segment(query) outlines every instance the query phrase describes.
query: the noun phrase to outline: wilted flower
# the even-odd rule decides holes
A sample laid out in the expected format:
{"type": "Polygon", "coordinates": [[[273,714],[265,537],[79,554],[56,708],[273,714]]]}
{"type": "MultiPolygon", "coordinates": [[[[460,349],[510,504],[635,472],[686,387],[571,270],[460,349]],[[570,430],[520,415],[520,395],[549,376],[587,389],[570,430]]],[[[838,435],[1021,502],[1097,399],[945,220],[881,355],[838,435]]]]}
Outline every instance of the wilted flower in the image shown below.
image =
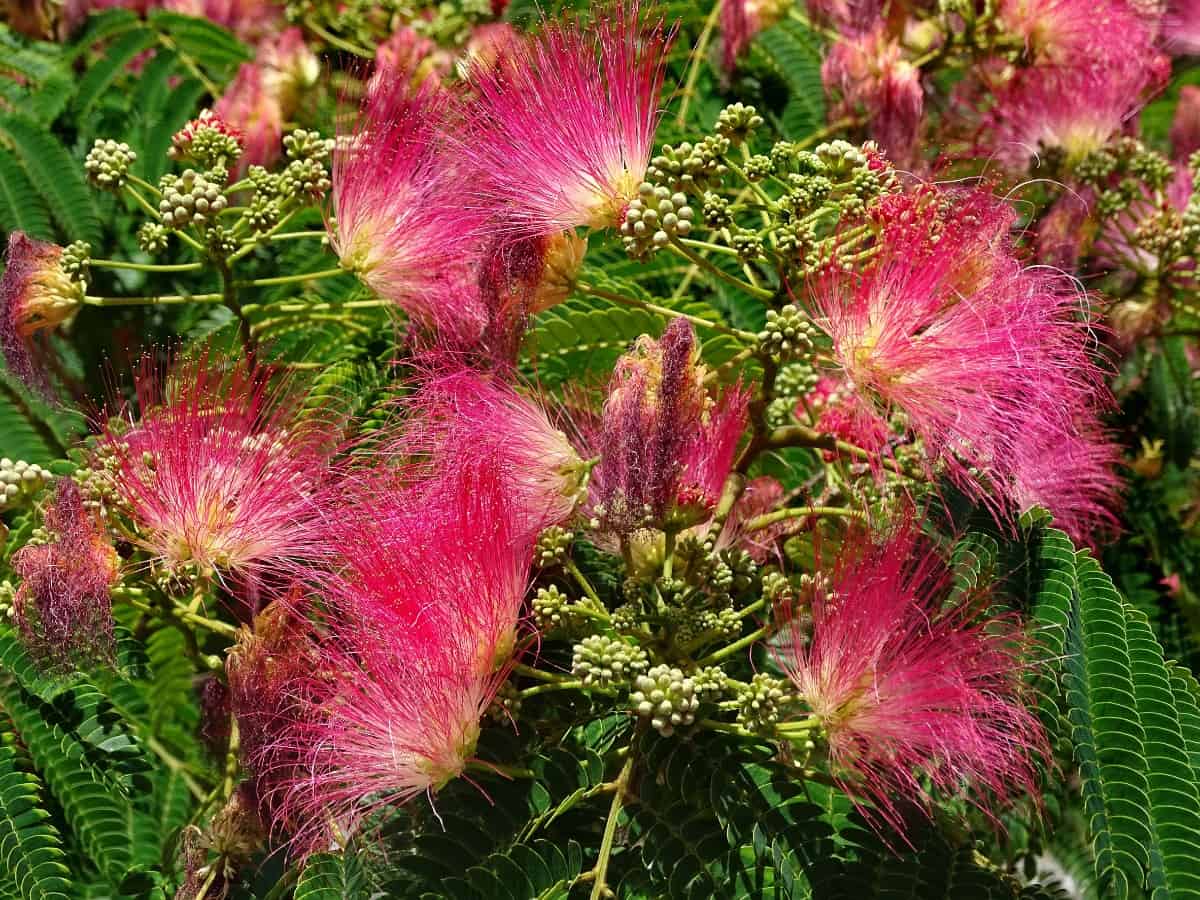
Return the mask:
{"type": "Polygon", "coordinates": [[[507,482],[514,511],[529,521],[532,535],[549,526],[566,521],[586,494],[589,466],[582,460],[566,434],[552,422],[547,412],[537,401],[493,377],[465,369],[443,373],[433,373],[406,405],[414,412],[398,441],[398,448],[426,457],[435,475],[453,464],[466,448],[502,463],[501,475],[507,482]]]}
{"type": "Polygon", "coordinates": [[[932,806],[929,790],[954,797],[965,793],[986,811],[992,800],[1003,802],[1037,794],[1036,761],[1049,753],[1040,721],[1023,706],[1024,643],[1016,623],[1008,618],[983,619],[984,597],[947,603],[955,583],[951,571],[909,523],[877,544],[859,534],[847,540],[825,579],[817,579],[811,606],[811,640],[806,633],[805,618],[785,606],[778,614],[792,618],[794,638],[778,650],[779,661],[815,720],[815,728],[823,737],[834,777],[868,817],[902,830],[901,804],[909,800],[927,810],[932,806]]]}
{"type": "Polygon", "coordinates": [[[354,133],[341,136],[333,157],[333,204],[337,225],[329,225],[331,243],[342,264],[376,292],[443,337],[471,341],[481,336],[488,315],[471,284],[474,280],[473,246],[480,218],[463,207],[461,192],[467,188],[442,151],[441,130],[447,110],[447,95],[428,81],[414,88],[406,72],[378,72],[375,87],[368,94],[354,133]]]}
{"type": "Polygon", "coordinates": [[[591,24],[575,21],[548,23],[541,34],[513,47],[499,66],[473,65],[467,75],[473,92],[464,109],[465,130],[458,143],[459,151],[479,180],[477,189],[484,205],[500,213],[501,226],[518,238],[549,235],[583,225],[595,228],[616,227],[643,179],[651,154],[668,42],[661,24],[642,24],[638,4],[623,2],[601,12],[591,24]]]}
{"type": "Polygon", "coordinates": [[[45,544],[28,545],[12,556],[12,569],[24,579],[14,599],[14,617],[20,634],[35,656],[59,667],[111,659],[114,651],[111,588],[118,576],[119,558],[93,513],[85,506],[79,487],[67,477],[58,482],[55,494],[45,512],[45,527],[50,536],[45,544]]]}
{"type": "Polygon", "coordinates": [[[593,443],[601,456],[589,486],[592,512],[604,531],[625,534],[652,525],[661,525],[669,514],[679,514],[681,525],[694,524],[712,511],[731,468],[736,447],[746,424],[748,394],[736,386],[715,402],[707,394],[694,331],[687,321],[676,319],[667,327],[659,341],[644,335],[617,363],[604,406],[602,423],[593,443]]]}
{"type": "Polygon", "coordinates": [[[63,247],[33,239],[18,230],[9,235],[4,274],[0,278],[0,347],[9,370],[16,377],[45,393],[49,391],[49,381],[38,362],[45,350],[38,344],[39,336],[70,320],[81,307],[84,295],[84,285],[63,268],[63,247]]]}
{"type": "Polygon", "coordinates": [[[1186,161],[1195,150],[1200,150],[1200,85],[1183,85],[1180,89],[1179,98],[1170,130],[1170,138],[1172,157],[1179,161],[1186,161]]]}
{"type": "Polygon", "coordinates": [[[902,411],[909,431],[920,441],[932,470],[934,462],[967,494],[1003,518],[1012,514],[1011,488],[1018,451],[1033,431],[1032,413],[1039,434],[1073,434],[1075,417],[1092,411],[1105,397],[1099,370],[1089,354],[1092,327],[1068,278],[1040,269],[1022,269],[1013,255],[1008,233],[1014,213],[981,190],[959,191],[930,188],[900,197],[885,207],[879,251],[865,272],[849,274],[834,269],[811,285],[817,320],[833,339],[833,355],[854,387],[881,423],[902,411]]]}
{"type": "Polygon", "coordinates": [[[97,452],[117,459],[113,486],[122,508],[135,523],[139,540],[156,562],[170,569],[187,565],[230,577],[253,596],[279,565],[322,555],[317,526],[321,492],[328,487],[329,432],[315,419],[300,420],[287,390],[272,391],[264,374],[245,365],[203,354],[193,359],[182,359],[165,379],[151,366],[144,366],[135,383],[141,416],[131,423],[106,426],[97,452]]]}

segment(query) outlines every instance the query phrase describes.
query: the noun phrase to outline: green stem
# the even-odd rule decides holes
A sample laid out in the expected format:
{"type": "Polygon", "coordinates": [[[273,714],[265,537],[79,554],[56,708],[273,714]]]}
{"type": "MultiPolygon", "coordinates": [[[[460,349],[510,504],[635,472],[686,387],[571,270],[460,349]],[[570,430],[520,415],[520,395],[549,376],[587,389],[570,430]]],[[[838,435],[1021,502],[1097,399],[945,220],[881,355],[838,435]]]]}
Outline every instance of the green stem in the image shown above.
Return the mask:
{"type": "Polygon", "coordinates": [[[207,876],[199,890],[194,896],[193,900],[203,900],[215,882],[219,870],[218,867],[219,860],[215,860],[211,865],[207,876]]]}
{"type": "Polygon", "coordinates": [[[345,269],[339,267],[316,272],[257,279],[235,283],[237,287],[258,287],[280,285],[325,279],[347,274],[345,269]]]}
{"type": "Polygon", "coordinates": [[[805,138],[792,144],[797,149],[804,149],[813,146],[838,133],[859,124],[859,120],[855,117],[844,117],[814,132],[805,138]]]}
{"type": "Polygon", "coordinates": [[[744,728],[734,723],[727,723],[709,719],[702,719],[697,721],[698,725],[709,730],[735,735],[741,737],[757,737],[744,728]]]}
{"type": "Polygon", "coordinates": [[[603,611],[604,606],[597,593],[589,581],[578,568],[573,560],[567,559],[564,564],[564,568],[576,581],[589,599],[603,611]]]}
{"type": "Polygon", "coordinates": [[[272,240],[288,221],[295,216],[300,208],[296,208],[283,215],[273,227],[256,239],[246,243],[227,259],[231,265],[253,251],[254,248],[264,242],[272,240]]]}
{"type": "Polygon", "coordinates": [[[552,683],[558,683],[572,680],[570,676],[557,674],[538,669],[521,663],[513,664],[512,670],[514,673],[545,682],[552,683]]]}
{"type": "Polygon", "coordinates": [[[703,250],[735,257],[739,256],[738,251],[730,247],[696,239],[686,238],[679,238],[679,242],[684,246],[698,250],[703,250]]]}
{"type": "Polygon", "coordinates": [[[722,280],[743,291],[764,300],[769,300],[773,298],[773,292],[754,286],[736,277],[729,274],[717,267],[710,261],[681,244],[677,238],[673,238],[670,245],[676,253],[722,280]]]}
{"type": "Polygon", "coordinates": [[[371,51],[352,42],[346,40],[335,35],[316,22],[313,17],[305,17],[304,23],[306,27],[332,46],[357,56],[367,59],[373,59],[374,55],[371,51]]]}
{"type": "Polygon", "coordinates": [[[759,598],[740,610],[736,614],[737,618],[742,619],[754,614],[759,610],[766,606],[768,601],[764,598],[759,598]]]}
{"type": "Polygon", "coordinates": [[[577,280],[575,287],[582,292],[598,298],[633,307],[639,308],[671,318],[683,319],[697,326],[724,333],[744,341],[756,341],[756,335],[726,325],[636,298],[624,296],[577,280]]]}
{"type": "Polygon", "coordinates": [[[133,198],[146,212],[156,220],[161,220],[161,215],[158,210],[154,207],[129,183],[124,183],[123,187],[127,194],[133,198]]]}
{"type": "Polygon", "coordinates": [[[164,265],[158,264],[146,264],[123,261],[91,258],[87,264],[92,267],[152,272],[180,272],[200,270],[203,266],[202,262],[164,265]]]}
{"type": "Polygon", "coordinates": [[[752,645],[772,632],[771,624],[765,624],[750,634],[737,641],[718,650],[701,660],[697,661],[697,666],[707,666],[727,658],[752,645]]]}
{"type": "Polygon", "coordinates": [[[327,238],[327,232],[323,230],[307,230],[303,231],[287,232],[271,235],[268,237],[264,236],[266,240],[271,242],[304,238],[323,239],[327,238]]]}
{"type": "Polygon", "coordinates": [[[715,0],[712,8],[705,21],[701,32],[689,58],[689,67],[682,93],[683,94],[679,112],[676,118],[676,124],[681,128],[686,125],[687,114],[690,101],[695,91],[701,64],[705,56],[707,48],[718,21],[722,4],[727,0],[715,0]]]}
{"type": "Polygon", "coordinates": [[[224,299],[224,295],[220,293],[207,293],[205,294],[142,296],[124,297],[104,297],[88,295],[83,298],[82,303],[89,306],[108,307],[114,307],[144,305],[170,305],[194,302],[220,302],[224,299]]]}
{"type": "Polygon", "coordinates": [[[632,743],[629,752],[614,784],[614,793],[598,855],[597,862],[591,871],[593,883],[590,900],[601,900],[608,892],[606,878],[618,821],[625,800],[625,796],[632,775],[635,757],[632,743]]]}
{"type": "Polygon", "coordinates": [[[743,527],[748,531],[754,531],[762,529],[781,521],[793,518],[803,518],[811,516],[851,518],[865,522],[866,518],[865,514],[858,510],[840,507],[806,507],[802,508],[787,508],[758,516],[747,521],[743,527]]]}
{"type": "Polygon", "coordinates": [[[161,193],[157,187],[131,173],[126,173],[126,180],[130,183],[147,191],[152,195],[161,197],[161,193]]]}
{"type": "Polygon", "coordinates": [[[535,777],[535,773],[529,769],[478,760],[468,760],[465,767],[467,770],[501,775],[511,779],[531,779],[535,777]]]}
{"type": "Polygon", "coordinates": [[[197,800],[204,800],[206,793],[189,773],[185,764],[168,751],[157,738],[150,736],[146,738],[146,743],[150,750],[155,753],[172,772],[178,774],[189,790],[197,800]]]}
{"type": "Polygon", "coordinates": [[[543,684],[521,690],[518,695],[523,699],[541,694],[563,690],[578,690],[588,686],[581,680],[569,680],[559,682],[543,684]]]}

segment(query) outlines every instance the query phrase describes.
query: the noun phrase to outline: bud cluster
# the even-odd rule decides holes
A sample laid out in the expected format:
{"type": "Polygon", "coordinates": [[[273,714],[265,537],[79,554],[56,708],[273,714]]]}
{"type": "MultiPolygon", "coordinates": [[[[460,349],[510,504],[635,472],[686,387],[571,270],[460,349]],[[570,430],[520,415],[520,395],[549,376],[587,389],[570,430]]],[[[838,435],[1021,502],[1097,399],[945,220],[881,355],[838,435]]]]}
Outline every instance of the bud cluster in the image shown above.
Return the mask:
{"type": "Polygon", "coordinates": [[[4,457],[0,462],[0,510],[17,506],[34,497],[53,477],[49,471],[36,464],[20,460],[15,461],[4,457]]]}
{"type": "Polygon", "coordinates": [[[228,124],[212,110],[203,110],[197,118],[189,122],[173,136],[168,155],[172,160],[190,160],[205,169],[226,168],[240,157],[243,149],[243,141],[240,132],[228,124]]]}
{"type": "Polygon", "coordinates": [[[559,526],[552,526],[545,529],[539,534],[536,545],[534,559],[535,564],[543,568],[548,568],[561,565],[566,562],[574,536],[572,532],[559,526]]]}
{"type": "Polygon", "coordinates": [[[171,174],[164,176],[160,184],[162,194],[159,209],[163,224],[171,228],[179,229],[191,225],[202,225],[214,219],[227,205],[228,201],[222,192],[222,188],[212,173],[204,174],[188,168],[179,176],[171,174]]]}
{"type": "Polygon", "coordinates": [[[629,203],[620,231],[627,252],[634,258],[644,258],[655,249],[666,245],[674,237],[686,237],[691,231],[695,214],[686,195],[680,192],[671,193],[668,188],[644,182],[639,187],[639,196],[629,203]]]}
{"type": "Polygon", "coordinates": [[[737,698],[739,703],[738,722],[748,731],[760,734],[770,733],[777,723],[788,696],[787,683],[764,672],[756,674],[750,683],[740,691],[737,698]]]}
{"type": "Polygon", "coordinates": [[[85,160],[84,167],[90,180],[96,187],[106,190],[118,190],[125,184],[130,167],[138,155],[125,143],[112,140],[97,139],[85,160]]]}
{"type": "Polygon", "coordinates": [[[642,648],[618,639],[602,635],[591,635],[575,645],[573,651],[572,672],[587,685],[601,687],[624,682],[647,668],[649,664],[647,653],[642,648]]]}
{"type": "Polygon", "coordinates": [[[650,669],[646,674],[638,676],[634,683],[635,689],[630,696],[631,705],[640,717],[649,720],[651,726],[664,737],[672,736],[676,728],[691,725],[695,719],[695,713],[700,704],[695,683],[678,668],[665,665],[659,665],[650,669]]]}
{"type": "Polygon", "coordinates": [[[814,339],[818,333],[805,312],[793,304],[788,304],[778,311],[769,309],[766,313],[766,322],[763,330],[759,332],[758,337],[761,352],[779,362],[788,362],[805,357],[812,352],[814,339]]]}

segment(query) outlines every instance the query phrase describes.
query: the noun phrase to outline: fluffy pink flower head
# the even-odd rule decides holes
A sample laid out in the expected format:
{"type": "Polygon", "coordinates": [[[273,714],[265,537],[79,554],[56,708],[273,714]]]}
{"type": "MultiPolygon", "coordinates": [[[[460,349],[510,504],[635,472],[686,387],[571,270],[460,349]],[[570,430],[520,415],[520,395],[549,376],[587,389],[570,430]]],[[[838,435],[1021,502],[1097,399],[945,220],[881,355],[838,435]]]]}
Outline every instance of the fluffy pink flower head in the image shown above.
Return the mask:
{"type": "Polygon", "coordinates": [[[668,516],[678,516],[684,525],[694,524],[712,511],[732,464],[734,453],[746,423],[748,393],[735,387],[715,402],[707,394],[695,336],[690,323],[674,319],[657,342],[645,335],[618,361],[608,391],[598,435],[593,442],[600,455],[589,489],[592,512],[603,530],[625,535],[646,526],[661,525],[668,516]]]}
{"type": "Polygon", "coordinates": [[[428,80],[414,87],[407,71],[378,71],[353,133],[340,135],[332,161],[333,203],[337,226],[329,225],[331,243],[342,264],[376,292],[443,337],[468,342],[480,337],[488,317],[477,292],[467,288],[475,279],[471,257],[480,219],[461,202],[465,186],[443,151],[441,133],[447,111],[448,95],[428,80]]]}
{"type": "Polygon", "coordinates": [[[1042,263],[1069,271],[1076,268],[1086,243],[1095,231],[1094,223],[1089,229],[1091,191],[1087,189],[1086,194],[1068,192],[1059,197],[1038,223],[1036,239],[1037,258],[1042,263]]]}
{"type": "Polygon", "coordinates": [[[414,413],[397,443],[400,450],[427,458],[435,473],[449,468],[465,448],[500,461],[514,510],[529,521],[532,533],[569,519],[586,495],[589,468],[562,429],[553,424],[546,409],[535,400],[496,378],[465,369],[433,373],[407,404],[414,413]]]}
{"type": "Polygon", "coordinates": [[[241,135],[244,143],[244,150],[239,162],[238,173],[244,173],[250,165],[270,166],[279,158],[282,148],[284,114],[279,97],[275,92],[265,70],[255,62],[241,65],[235,78],[214,106],[214,112],[241,135]]]}
{"type": "Polygon", "coordinates": [[[913,154],[924,107],[920,71],[904,58],[900,43],[889,35],[882,24],[871,31],[845,38],[835,44],[822,65],[822,79],[828,92],[840,98],[833,116],[852,115],[861,105],[869,116],[871,134],[894,161],[907,163],[913,154]]]}
{"type": "Polygon", "coordinates": [[[1098,68],[1122,56],[1144,57],[1150,54],[1154,35],[1127,0],[1001,0],[997,9],[997,17],[1002,29],[1024,40],[1026,57],[1037,65],[1067,68],[1098,68]]]}
{"type": "Polygon", "coordinates": [[[1088,545],[1096,549],[1101,539],[1114,535],[1120,529],[1117,515],[1123,483],[1117,471],[1121,461],[1121,450],[1095,422],[1084,422],[1077,433],[1065,435],[1057,431],[1042,437],[1034,436],[1019,448],[1015,478],[1015,497],[1018,510],[1022,512],[1036,506],[1044,507],[1053,516],[1055,525],[1067,533],[1077,545],[1088,545]]]}
{"type": "Polygon", "coordinates": [[[832,271],[811,285],[818,322],[833,339],[833,353],[853,387],[883,422],[902,412],[908,432],[921,441],[931,472],[940,469],[972,499],[986,504],[1001,518],[1010,517],[1015,456],[1030,432],[1029,410],[1034,410],[1042,432],[1072,433],[1074,417],[1095,407],[1104,397],[1101,374],[1090,357],[1091,325],[1069,280],[1038,269],[1023,270],[1014,258],[1008,233],[1014,213],[982,190],[956,191],[930,187],[893,200],[894,228],[884,224],[878,255],[863,273],[832,271]]]}
{"type": "Polygon", "coordinates": [[[1008,618],[982,619],[983,597],[946,605],[954,584],[951,571],[908,523],[877,544],[864,536],[846,542],[828,574],[818,580],[811,606],[811,641],[796,609],[779,610],[791,619],[795,633],[778,658],[815,719],[836,780],[871,820],[900,830],[904,826],[900,808],[906,800],[932,810],[927,783],[937,795],[967,795],[982,808],[1037,794],[1037,760],[1048,756],[1048,744],[1038,719],[1023,706],[1024,642],[1016,624],[1008,618]]]}
{"type": "Polygon", "coordinates": [[[286,387],[273,390],[264,374],[239,361],[230,362],[206,353],[191,359],[181,359],[165,379],[151,364],[144,365],[135,383],[140,417],[122,426],[107,425],[98,446],[98,455],[115,461],[114,488],[124,512],[133,520],[141,544],[157,563],[168,568],[186,565],[228,576],[252,594],[279,565],[322,555],[317,526],[321,500],[329,479],[328,460],[331,442],[329,430],[313,418],[301,420],[286,387]]]}
{"type": "Polygon", "coordinates": [[[44,393],[50,393],[49,381],[39,362],[46,352],[40,341],[42,336],[72,318],[82,306],[84,285],[69,275],[62,266],[63,247],[33,239],[18,230],[9,235],[4,272],[0,279],[0,349],[10,372],[20,380],[44,393]]]}
{"type": "Polygon", "coordinates": [[[976,151],[990,155],[1012,171],[1024,171],[1046,150],[1060,151],[1068,167],[1106,145],[1142,107],[1148,97],[1163,85],[1170,69],[1165,58],[1152,53],[1142,58],[1122,57],[1101,68],[1068,70],[1035,68],[1019,71],[1008,84],[996,91],[994,105],[985,116],[976,151]]]}
{"type": "Polygon", "coordinates": [[[660,23],[642,23],[639,3],[621,0],[588,23],[573,20],[547,23],[541,34],[512,49],[501,66],[473,66],[467,76],[473,92],[463,111],[466,126],[458,150],[480,180],[477,189],[484,205],[499,213],[503,228],[520,237],[547,235],[582,226],[597,228],[617,227],[644,177],[651,155],[669,37],[660,23]]]}
{"type": "Polygon", "coordinates": [[[343,565],[334,573],[316,575],[317,594],[330,613],[320,648],[321,670],[293,692],[304,699],[266,757],[301,760],[300,766],[286,766],[275,796],[287,822],[302,823],[295,844],[303,849],[330,819],[345,833],[352,833],[366,815],[383,804],[406,800],[419,793],[435,791],[460,774],[474,752],[481,718],[512,663],[520,608],[528,585],[533,542],[513,512],[503,476],[494,464],[482,461],[442,472],[435,483],[404,491],[365,489],[350,508],[339,513],[332,536],[343,565]]]}
{"type": "Polygon", "coordinates": [[[745,52],[756,35],[780,21],[794,4],[788,0],[721,0],[720,16],[722,63],[727,73],[733,70],[739,57],[745,52]]]}
{"type": "Polygon", "coordinates": [[[491,68],[500,64],[514,53],[519,52],[525,38],[522,33],[506,22],[493,22],[477,25],[473,28],[463,48],[464,57],[458,63],[459,67],[491,68]]]}
{"type": "Polygon", "coordinates": [[[12,570],[23,579],[14,600],[14,616],[19,632],[35,656],[57,667],[112,658],[113,650],[113,626],[110,589],[118,577],[119,559],[92,512],[84,504],[80,490],[72,479],[60,478],[53,498],[45,512],[45,528],[52,534],[48,543],[25,546],[12,557],[12,570]]]}

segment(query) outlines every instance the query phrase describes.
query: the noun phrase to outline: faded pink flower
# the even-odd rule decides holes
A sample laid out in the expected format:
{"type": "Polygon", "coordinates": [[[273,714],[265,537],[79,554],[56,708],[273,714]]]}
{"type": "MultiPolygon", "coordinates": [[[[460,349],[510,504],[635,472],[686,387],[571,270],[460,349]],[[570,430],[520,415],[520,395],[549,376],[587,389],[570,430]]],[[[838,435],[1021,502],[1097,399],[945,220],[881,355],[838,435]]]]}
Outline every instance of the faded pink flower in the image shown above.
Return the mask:
{"type": "Polygon", "coordinates": [[[889,36],[882,23],[872,31],[844,38],[833,46],[822,65],[822,78],[827,92],[839,99],[830,115],[837,117],[853,115],[861,106],[868,114],[870,132],[892,160],[904,166],[912,162],[924,107],[920,71],[904,58],[900,42],[889,36]]]}
{"type": "Polygon", "coordinates": [[[114,654],[111,588],[118,578],[119,558],[92,511],[85,506],[79,487],[70,478],[59,479],[54,496],[46,510],[44,523],[51,536],[46,544],[28,545],[13,555],[12,570],[23,579],[14,599],[13,614],[20,635],[35,657],[57,668],[110,660],[114,654]]]}
{"type": "Polygon", "coordinates": [[[377,72],[374,89],[368,93],[354,132],[341,135],[333,155],[332,176],[336,227],[329,223],[330,241],[343,266],[354,273],[375,292],[442,337],[467,343],[479,338],[487,324],[487,312],[474,285],[475,245],[482,218],[464,206],[465,183],[442,151],[442,129],[448,109],[448,96],[429,80],[414,88],[406,72],[377,72]]]}
{"type": "Polygon", "coordinates": [[[1127,0],[1001,0],[997,9],[997,20],[1006,31],[1023,39],[1026,56],[1036,65],[1066,68],[1100,68],[1121,57],[1145,58],[1151,54],[1154,34],[1127,0]]]}
{"type": "Polygon", "coordinates": [[[465,56],[458,64],[483,69],[491,68],[501,64],[515,53],[520,53],[525,36],[506,21],[478,25],[473,28],[463,48],[465,56]]]}
{"type": "Polygon", "coordinates": [[[817,319],[833,340],[832,352],[849,380],[882,423],[903,412],[907,430],[921,442],[931,475],[937,467],[975,501],[987,504],[1000,519],[1011,517],[1017,457],[1031,434],[1073,434],[1075,418],[1090,413],[1107,399],[1101,374],[1091,356],[1092,326],[1081,298],[1068,278],[1041,269],[1023,269],[1014,258],[1009,232],[1015,213],[983,191],[929,187],[885,203],[890,222],[883,222],[878,254],[860,274],[833,270],[810,285],[817,319]]]}
{"type": "Polygon", "coordinates": [[[1055,525],[1067,533],[1076,544],[1098,548],[1101,539],[1115,534],[1120,529],[1117,515],[1123,483],[1117,471],[1122,457],[1120,447],[1094,422],[1083,422],[1076,433],[1064,434],[1057,429],[1044,436],[1032,435],[1019,447],[1015,476],[1015,501],[1021,512],[1040,505],[1052,514],[1055,525]]]}
{"type": "Polygon", "coordinates": [[[374,59],[374,74],[368,88],[374,90],[378,79],[398,77],[403,72],[411,79],[414,87],[420,84],[428,77],[438,84],[452,69],[450,57],[432,40],[422,36],[410,26],[402,26],[376,48],[374,59]]]}
{"type": "Polygon", "coordinates": [[[733,546],[745,552],[760,565],[768,561],[776,549],[776,541],[788,531],[788,522],[783,522],[751,530],[746,527],[748,523],[757,517],[771,512],[782,505],[785,495],[784,488],[780,482],[770,476],[761,476],[747,481],[740,497],[734,504],[714,544],[714,549],[720,551],[733,546]]]}
{"type": "Polygon", "coordinates": [[[791,0],[719,0],[721,5],[720,16],[722,64],[726,72],[731,72],[736,66],[737,61],[747,49],[755,36],[783,19],[794,4],[791,0]]]}
{"type": "Polygon", "coordinates": [[[1095,233],[1095,225],[1090,223],[1090,207],[1095,198],[1093,192],[1088,188],[1083,194],[1067,192],[1058,198],[1038,223],[1036,238],[1037,258],[1043,263],[1068,271],[1075,270],[1089,237],[1089,231],[1095,233]]]}
{"type": "Polygon", "coordinates": [[[163,6],[174,11],[201,18],[205,18],[230,30],[242,40],[253,45],[278,32],[284,21],[284,5],[266,0],[164,0],[163,6]]]}
{"type": "Polygon", "coordinates": [[[134,523],[139,541],[155,562],[169,569],[187,564],[232,580],[253,604],[280,566],[323,556],[318,525],[322,493],[329,488],[330,431],[313,416],[301,421],[288,388],[272,389],[265,374],[240,361],[232,362],[207,354],[180,360],[165,378],[151,364],[144,365],[135,382],[140,417],[126,425],[106,426],[96,451],[115,460],[114,489],[123,510],[134,523]]]}
{"type": "Polygon", "coordinates": [[[1173,56],[1189,56],[1200,55],[1200,0],[1170,0],[1161,21],[1162,43],[1173,56]]]}
{"type": "Polygon", "coordinates": [[[473,65],[466,76],[473,91],[463,108],[464,130],[458,142],[459,152],[479,181],[476,189],[483,205],[498,213],[501,226],[518,238],[550,235],[579,226],[606,228],[617,226],[644,177],[653,147],[666,54],[670,39],[660,23],[642,23],[639,3],[621,0],[589,23],[572,20],[546,23],[544,31],[507,53],[501,66],[473,65]]]}
{"type": "Polygon", "coordinates": [[[84,284],[69,276],[62,266],[63,247],[34,239],[19,230],[9,234],[4,273],[0,278],[0,348],[9,371],[17,378],[42,394],[49,395],[52,389],[44,365],[49,352],[44,339],[47,334],[74,317],[83,304],[84,284]]]}
{"type": "Polygon", "coordinates": [[[797,609],[779,610],[793,622],[793,638],[778,650],[779,661],[814,718],[816,732],[823,738],[834,778],[869,820],[903,831],[902,805],[909,800],[932,815],[932,794],[967,797],[984,810],[1038,793],[1037,761],[1050,756],[1041,722],[1024,706],[1025,640],[1012,617],[983,618],[986,597],[948,603],[955,583],[951,571],[909,522],[876,543],[864,535],[848,539],[817,588],[811,606],[811,641],[797,609]]]}
{"type": "Polygon", "coordinates": [[[1200,150],[1200,85],[1185,85],[1180,88],[1179,97],[1170,131],[1170,139],[1173,159],[1185,163],[1193,152],[1200,150]]]}
{"type": "Polygon", "coordinates": [[[281,156],[284,116],[279,97],[271,89],[267,72],[258,64],[247,63],[240,66],[237,75],[212,109],[218,116],[241,134],[244,144],[244,150],[238,164],[238,173],[243,175],[250,165],[270,166],[281,156]]]}
{"type": "Polygon", "coordinates": [[[1024,171],[1049,149],[1063,153],[1065,166],[1072,166],[1116,136],[1143,106],[1147,99],[1161,88],[1170,72],[1167,58],[1151,54],[1142,58],[1122,57],[1102,67],[1074,69],[1033,68],[1019,71],[1008,83],[995,91],[993,107],[985,114],[977,143],[976,153],[991,156],[1011,170],[1024,171]]]}
{"type": "Polygon", "coordinates": [[[317,82],[321,73],[320,61],[305,41],[303,31],[297,27],[289,27],[273,39],[265,42],[259,47],[256,60],[263,68],[267,91],[278,99],[284,119],[291,119],[300,108],[304,96],[317,82]]]}

